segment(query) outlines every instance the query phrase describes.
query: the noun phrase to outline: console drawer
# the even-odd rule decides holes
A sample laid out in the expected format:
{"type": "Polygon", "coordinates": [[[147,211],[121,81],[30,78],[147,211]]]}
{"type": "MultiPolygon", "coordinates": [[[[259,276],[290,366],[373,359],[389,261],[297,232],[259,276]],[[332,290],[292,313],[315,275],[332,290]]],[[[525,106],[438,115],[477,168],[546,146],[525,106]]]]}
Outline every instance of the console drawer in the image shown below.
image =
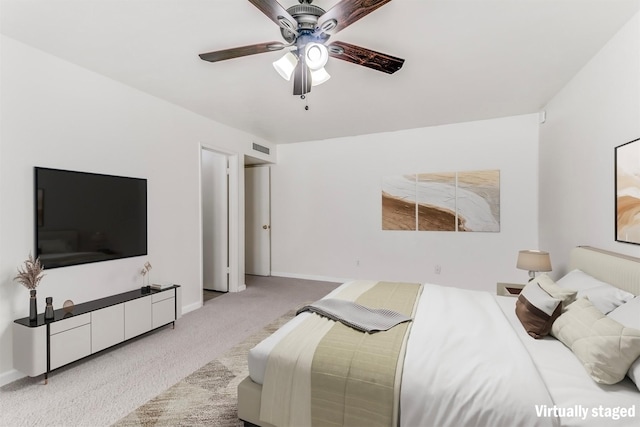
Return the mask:
{"type": "Polygon", "coordinates": [[[152,295],[152,302],[154,303],[171,298],[174,298],[175,294],[174,288],[169,290],[163,291],[152,295]]]}
{"type": "Polygon", "coordinates": [[[175,321],[175,298],[169,298],[153,304],[153,310],[152,314],[153,322],[153,328],[159,327],[175,321]]]}
{"type": "Polygon", "coordinates": [[[81,315],[71,317],[57,322],[51,323],[50,328],[50,333],[51,335],[55,334],[87,324],[90,324],[91,320],[90,313],[86,313],[81,315]]]}
{"type": "Polygon", "coordinates": [[[87,356],[91,354],[91,324],[86,324],[50,336],[50,369],[52,370],[87,356]]]}

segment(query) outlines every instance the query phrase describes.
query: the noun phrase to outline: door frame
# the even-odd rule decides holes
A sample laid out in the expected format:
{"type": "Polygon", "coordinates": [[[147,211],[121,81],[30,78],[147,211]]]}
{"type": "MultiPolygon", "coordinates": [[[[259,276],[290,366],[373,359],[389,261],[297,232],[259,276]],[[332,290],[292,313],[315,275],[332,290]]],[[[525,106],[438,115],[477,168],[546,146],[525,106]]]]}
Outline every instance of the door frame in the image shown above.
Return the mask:
{"type": "MultiPolygon", "coordinates": [[[[246,289],[244,282],[244,253],[243,234],[244,228],[240,226],[240,220],[244,221],[244,215],[241,216],[240,180],[244,181],[244,177],[239,174],[239,164],[241,157],[238,153],[205,143],[199,143],[198,148],[198,172],[199,176],[198,187],[199,213],[198,211],[200,241],[199,260],[199,272],[200,290],[204,287],[203,270],[203,245],[202,241],[203,231],[203,217],[202,212],[203,208],[202,191],[202,150],[208,150],[227,157],[229,170],[228,181],[228,236],[229,280],[228,292],[238,292],[246,289]]],[[[200,294],[200,300],[201,306],[203,301],[202,291],[200,294]]],[[[241,169],[244,171],[244,160],[241,169]]]]}

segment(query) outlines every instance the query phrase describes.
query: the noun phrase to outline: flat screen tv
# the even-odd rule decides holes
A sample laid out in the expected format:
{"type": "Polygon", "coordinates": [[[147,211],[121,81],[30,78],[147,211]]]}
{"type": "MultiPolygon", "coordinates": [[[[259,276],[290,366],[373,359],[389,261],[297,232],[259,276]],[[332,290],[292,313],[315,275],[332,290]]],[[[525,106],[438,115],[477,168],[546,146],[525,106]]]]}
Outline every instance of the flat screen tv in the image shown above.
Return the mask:
{"type": "Polygon", "coordinates": [[[147,179],[124,177],[82,172],[35,167],[35,252],[46,269],[146,255],[147,251],[147,179]]]}

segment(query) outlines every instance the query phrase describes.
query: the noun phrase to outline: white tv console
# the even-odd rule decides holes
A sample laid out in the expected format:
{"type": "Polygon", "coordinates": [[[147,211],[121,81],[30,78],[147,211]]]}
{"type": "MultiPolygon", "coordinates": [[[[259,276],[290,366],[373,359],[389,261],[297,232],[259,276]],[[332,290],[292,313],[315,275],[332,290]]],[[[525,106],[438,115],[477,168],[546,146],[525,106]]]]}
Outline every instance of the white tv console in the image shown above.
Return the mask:
{"type": "Polygon", "coordinates": [[[45,374],[45,385],[50,372],[58,368],[155,329],[171,324],[175,327],[175,321],[181,317],[181,288],[177,284],[159,291],[144,288],[76,305],[69,313],[61,309],[54,310],[54,319],[45,321],[44,314],[39,314],[37,320],[32,322],[27,317],[13,321],[13,352],[14,368],[31,377],[45,374]]]}

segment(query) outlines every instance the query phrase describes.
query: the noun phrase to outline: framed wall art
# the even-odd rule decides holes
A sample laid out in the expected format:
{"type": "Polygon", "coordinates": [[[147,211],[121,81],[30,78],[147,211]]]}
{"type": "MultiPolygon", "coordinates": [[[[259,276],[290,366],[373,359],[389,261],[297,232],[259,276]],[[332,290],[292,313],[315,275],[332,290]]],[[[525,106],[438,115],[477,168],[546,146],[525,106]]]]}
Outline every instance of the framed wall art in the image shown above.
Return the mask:
{"type": "Polygon", "coordinates": [[[392,230],[472,232],[500,232],[500,170],[479,170],[474,171],[408,174],[382,177],[382,230],[392,230]]]}
{"type": "Polygon", "coordinates": [[[615,147],[615,211],[616,215],[615,226],[615,240],[621,242],[635,244],[640,244],[640,138],[615,147]]]}

